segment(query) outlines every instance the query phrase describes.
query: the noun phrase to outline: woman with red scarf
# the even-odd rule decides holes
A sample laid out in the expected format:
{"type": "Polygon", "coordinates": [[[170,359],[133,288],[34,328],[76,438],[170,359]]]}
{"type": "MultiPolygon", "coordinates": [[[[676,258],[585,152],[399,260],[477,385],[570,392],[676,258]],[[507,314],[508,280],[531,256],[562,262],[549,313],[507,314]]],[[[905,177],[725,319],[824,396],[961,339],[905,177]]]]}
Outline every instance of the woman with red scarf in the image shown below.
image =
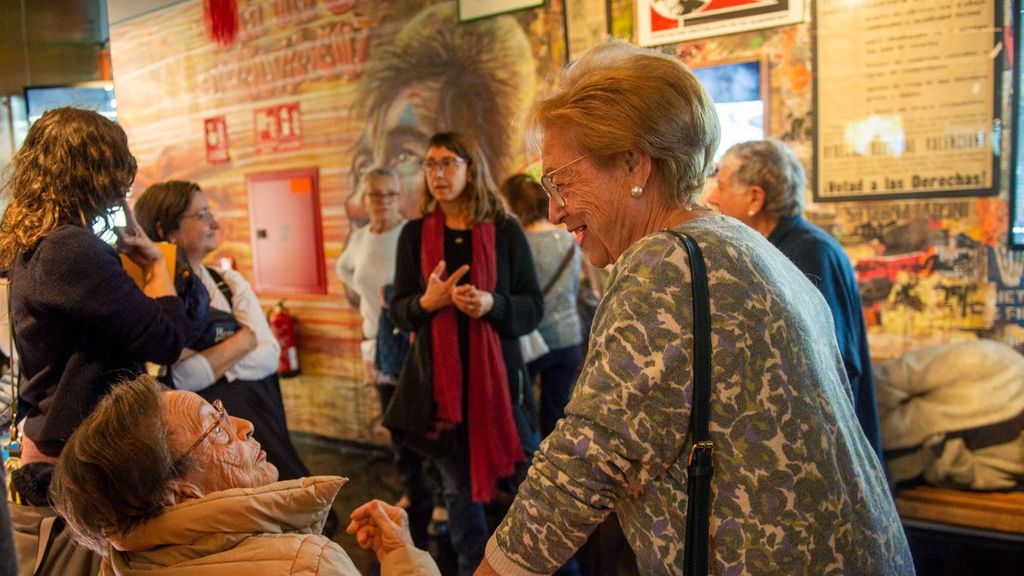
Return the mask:
{"type": "Polygon", "coordinates": [[[462,135],[449,132],[433,135],[421,164],[429,193],[420,199],[423,218],[409,222],[399,237],[391,313],[397,327],[414,333],[412,346],[384,420],[399,439],[415,436],[449,440],[434,460],[441,474],[452,545],[458,556],[460,574],[471,574],[482,558],[489,533],[483,505],[492,499],[499,479],[513,476],[537,447],[537,431],[531,428],[533,409],[532,391],[517,339],[535,328],[543,315],[543,302],[526,236],[514,218],[508,215],[495,192],[487,167],[462,135]]]}

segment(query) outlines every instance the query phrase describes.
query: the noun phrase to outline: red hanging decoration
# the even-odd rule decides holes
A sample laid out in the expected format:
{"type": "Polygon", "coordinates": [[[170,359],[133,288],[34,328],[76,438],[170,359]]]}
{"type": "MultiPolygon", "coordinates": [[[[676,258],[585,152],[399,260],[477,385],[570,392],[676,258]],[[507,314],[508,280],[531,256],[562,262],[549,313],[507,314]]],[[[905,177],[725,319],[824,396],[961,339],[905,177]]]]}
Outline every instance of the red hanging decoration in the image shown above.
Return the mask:
{"type": "Polygon", "coordinates": [[[238,19],[237,0],[203,0],[205,28],[208,36],[222,46],[229,46],[235,39],[238,29],[238,19]]]}

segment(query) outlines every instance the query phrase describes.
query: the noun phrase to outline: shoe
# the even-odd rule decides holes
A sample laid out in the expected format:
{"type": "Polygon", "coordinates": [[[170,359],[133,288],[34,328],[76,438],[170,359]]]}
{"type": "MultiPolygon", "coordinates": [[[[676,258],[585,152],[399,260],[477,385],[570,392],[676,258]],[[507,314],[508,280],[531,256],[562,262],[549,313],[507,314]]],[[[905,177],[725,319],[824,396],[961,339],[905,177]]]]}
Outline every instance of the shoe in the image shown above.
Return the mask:
{"type": "Polygon", "coordinates": [[[449,532],[449,528],[447,520],[443,521],[431,520],[427,527],[427,532],[428,536],[435,538],[447,536],[449,532]]]}

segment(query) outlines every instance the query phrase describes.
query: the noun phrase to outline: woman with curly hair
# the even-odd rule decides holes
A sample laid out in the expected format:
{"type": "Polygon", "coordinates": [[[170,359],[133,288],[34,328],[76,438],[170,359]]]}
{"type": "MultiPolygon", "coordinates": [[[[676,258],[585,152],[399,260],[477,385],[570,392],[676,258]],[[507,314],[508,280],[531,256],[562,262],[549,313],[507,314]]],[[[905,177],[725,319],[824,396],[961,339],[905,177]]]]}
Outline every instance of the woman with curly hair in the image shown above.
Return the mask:
{"type": "Polygon", "coordinates": [[[145,361],[168,364],[177,360],[187,343],[200,332],[205,318],[192,317],[177,294],[163,254],[138,226],[125,202],[137,168],[122,127],[94,112],[72,108],[49,110],[31,127],[22,146],[13,159],[11,176],[3,189],[10,202],[0,223],[0,268],[10,279],[10,309],[23,377],[18,400],[23,421],[22,463],[55,462],[69,436],[117,381],[142,373],[145,361]],[[145,278],[141,289],[123,268],[118,251],[141,268],[145,278]],[[94,233],[96,228],[117,234],[116,250],[94,233]],[[127,226],[114,228],[112,214],[118,207],[125,210],[127,226]]]}

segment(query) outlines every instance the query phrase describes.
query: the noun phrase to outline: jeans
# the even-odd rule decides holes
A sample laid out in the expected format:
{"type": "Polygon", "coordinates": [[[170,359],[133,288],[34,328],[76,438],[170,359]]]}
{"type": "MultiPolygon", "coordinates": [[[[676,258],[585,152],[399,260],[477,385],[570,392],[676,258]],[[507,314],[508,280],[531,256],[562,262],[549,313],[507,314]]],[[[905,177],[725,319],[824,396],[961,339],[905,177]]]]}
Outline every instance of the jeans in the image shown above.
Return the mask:
{"type": "MultiPolygon", "coordinates": [[[[458,557],[459,576],[471,576],[484,557],[486,543],[491,533],[484,504],[473,502],[469,466],[469,446],[466,426],[462,425],[457,431],[459,437],[454,451],[450,456],[434,458],[434,463],[440,475],[443,495],[449,518],[448,525],[451,544],[458,557]]],[[[526,459],[517,465],[514,476],[499,480],[498,487],[515,495],[519,483],[524,479],[533,454],[539,442],[536,431],[529,423],[529,407],[513,404],[512,411],[526,459]]]]}
{"type": "Polygon", "coordinates": [[[459,576],[471,576],[484,557],[485,546],[490,533],[488,528],[483,504],[473,502],[469,470],[469,450],[465,427],[461,427],[459,434],[460,438],[455,450],[450,456],[435,458],[435,464],[442,480],[442,491],[449,517],[448,526],[452,546],[458,557],[459,576]]]}
{"type": "Polygon", "coordinates": [[[573,389],[582,355],[582,351],[580,345],[576,345],[552,350],[527,365],[532,382],[539,374],[541,379],[540,418],[541,438],[547,437],[560,419],[564,417],[564,410],[573,389]]]}

